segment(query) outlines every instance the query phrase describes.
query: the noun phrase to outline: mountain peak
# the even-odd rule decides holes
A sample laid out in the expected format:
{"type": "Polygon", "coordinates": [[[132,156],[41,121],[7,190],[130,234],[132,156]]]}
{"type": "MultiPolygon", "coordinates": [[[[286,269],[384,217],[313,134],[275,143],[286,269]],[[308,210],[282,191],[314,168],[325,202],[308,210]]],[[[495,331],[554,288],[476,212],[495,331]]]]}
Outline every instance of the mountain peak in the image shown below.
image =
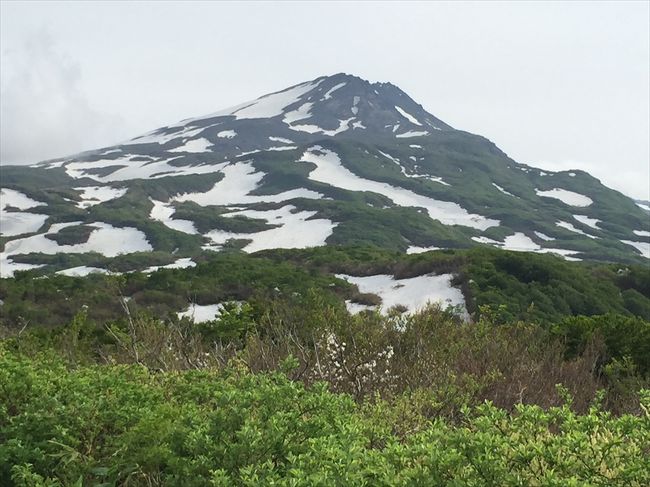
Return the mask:
{"type": "Polygon", "coordinates": [[[367,135],[403,138],[428,136],[435,131],[451,130],[452,128],[428,112],[392,83],[373,83],[348,73],[338,73],[330,76],[322,76],[258,98],[210,115],[183,121],[184,124],[195,124],[200,121],[221,119],[230,121],[249,120],[266,120],[284,124],[289,130],[331,137],[363,133],[367,135]]]}
{"type": "Polygon", "coordinates": [[[482,245],[583,258],[637,261],[650,250],[647,214],[631,200],[576,171],[552,173],[518,164],[482,137],[455,130],[438,120],[392,83],[372,83],[344,72],[304,82],[207,116],[182,121],[121,144],[17,170],[2,169],[8,186],[2,190],[2,237],[9,237],[0,256],[2,272],[39,266],[43,260],[25,260],[25,254],[37,254],[101,252],[110,257],[129,251],[185,252],[184,257],[237,244],[245,251],[333,244],[368,244],[409,251],[482,245]]]}
{"type": "Polygon", "coordinates": [[[366,87],[370,89],[389,88],[398,90],[403,93],[399,87],[388,81],[377,81],[373,82],[359,76],[353,74],[342,72],[341,72],[330,75],[323,75],[311,81],[312,82],[316,82],[322,80],[333,83],[339,83],[344,82],[353,84],[359,87],[366,87]]]}

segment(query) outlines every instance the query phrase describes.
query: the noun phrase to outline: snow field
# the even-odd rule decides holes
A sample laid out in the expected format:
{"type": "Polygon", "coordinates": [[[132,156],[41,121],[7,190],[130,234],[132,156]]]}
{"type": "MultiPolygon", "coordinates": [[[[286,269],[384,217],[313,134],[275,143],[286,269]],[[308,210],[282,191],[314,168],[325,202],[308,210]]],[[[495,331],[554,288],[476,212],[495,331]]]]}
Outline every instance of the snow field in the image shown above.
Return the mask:
{"type": "MultiPolygon", "coordinates": [[[[460,305],[465,310],[465,302],[461,291],[451,285],[452,274],[426,275],[403,279],[396,279],[392,276],[383,274],[371,276],[357,277],[344,274],[339,274],[335,276],[358,286],[360,292],[377,294],[382,300],[381,310],[385,312],[392,307],[398,305],[403,305],[411,312],[417,311],[430,303],[441,302],[443,306],[449,305],[454,306],[460,305]]],[[[361,304],[349,303],[348,308],[351,313],[360,311],[361,304]]],[[[467,311],[462,314],[467,318],[467,311]]]]}
{"type": "Polygon", "coordinates": [[[433,246],[429,247],[409,246],[407,249],[406,253],[409,254],[413,254],[422,253],[435,250],[440,250],[441,248],[433,246]]]}
{"type": "Polygon", "coordinates": [[[115,188],[108,186],[89,186],[85,187],[77,187],[72,189],[80,192],[81,201],[78,202],[76,206],[83,209],[121,197],[125,195],[127,191],[127,188],[115,188]]]}
{"type": "Polygon", "coordinates": [[[650,259],[650,242],[643,242],[624,240],[620,241],[635,248],[636,248],[643,257],[650,259]]]}
{"type": "Polygon", "coordinates": [[[400,107],[399,106],[395,106],[396,110],[405,118],[410,122],[416,125],[421,126],[422,126],[422,123],[421,123],[413,116],[400,107]]]}
{"type": "Polygon", "coordinates": [[[6,210],[11,207],[21,210],[25,210],[41,206],[46,206],[45,203],[37,201],[18,191],[6,188],[0,188],[0,236],[15,236],[28,233],[32,233],[38,230],[45,222],[49,215],[24,212],[8,211],[6,210]]]}
{"type": "Polygon", "coordinates": [[[87,242],[73,245],[60,245],[55,241],[45,237],[46,234],[58,233],[62,229],[67,227],[81,224],[81,222],[69,222],[51,225],[45,233],[9,241],[5,245],[4,251],[0,253],[0,277],[11,277],[14,271],[32,267],[23,267],[30,264],[21,264],[13,263],[11,256],[20,254],[39,253],[51,255],[59,253],[83,253],[96,252],[109,257],[114,257],[121,254],[153,250],[144,233],[132,227],[117,228],[107,223],[93,221],[92,226],[97,227],[90,234],[87,242]]]}
{"type": "Polygon", "coordinates": [[[213,230],[205,235],[217,246],[222,245],[231,239],[247,239],[252,241],[242,249],[246,252],[255,252],[261,250],[277,248],[305,248],[325,245],[326,239],[331,235],[337,224],[327,219],[312,219],[316,212],[310,211],[297,211],[296,206],[286,205],[278,209],[263,211],[259,210],[241,210],[225,214],[224,217],[243,216],[256,219],[262,219],[273,225],[278,225],[278,227],[255,233],[236,233],[219,230],[213,230]]]}
{"type": "Polygon", "coordinates": [[[185,141],[184,144],[178,147],[168,150],[168,152],[173,152],[177,153],[181,152],[192,153],[199,153],[208,152],[213,145],[211,142],[204,138],[199,138],[185,141]]]}
{"type": "Polygon", "coordinates": [[[574,192],[559,188],[555,188],[545,191],[535,189],[536,195],[543,197],[555,198],[570,206],[583,207],[587,207],[593,203],[592,199],[584,195],[574,192]]]}
{"type": "Polygon", "coordinates": [[[568,222],[562,221],[558,221],[557,223],[556,221],[556,226],[560,227],[575,233],[580,234],[593,239],[597,238],[596,236],[590,235],[577,228],[572,224],[568,222]]]}
{"type": "Polygon", "coordinates": [[[594,229],[599,230],[598,223],[602,222],[601,221],[601,220],[588,217],[589,216],[581,215],[573,215],[573,218],[579,222],[589,227],[594,229]]]}
{"type": "MultiPolygon", "coordinates": [[[[526,235],[520,232],[515,233],[506,237],[503,242],[484,237],[472,237],[471,239],[477,242],[490,245],[507,250],[524,252],[547,253],[552,253],[557,254],[563,257],[567,260],[581,260],[571,256],[580,252],[571,250],[552,248],[543,248],[526,235]]],[[[540,232],[534,232],[534,234],[543,240],[555,240],[547,236],[540,232]]]]}
{"type": "Polygon", "coordinates": [[[425,208],[431,218],[448,225],[456,224],[484,230],[490,227],[499,225],[499,221],[486,218],[482,216],[469,213],[456,203],[441,201],[415,193],[409,190],[392,186],[386,183],[366,179],[356,175],[343,166],[339,157],[336,153],[323,149],[319,146],[314,146],[305,152],[299,162],[316,164],[316,168],[309,173],[309,179],[352,191],[369,191],[384,195],[400,206],[421,207],[425,208]]]}

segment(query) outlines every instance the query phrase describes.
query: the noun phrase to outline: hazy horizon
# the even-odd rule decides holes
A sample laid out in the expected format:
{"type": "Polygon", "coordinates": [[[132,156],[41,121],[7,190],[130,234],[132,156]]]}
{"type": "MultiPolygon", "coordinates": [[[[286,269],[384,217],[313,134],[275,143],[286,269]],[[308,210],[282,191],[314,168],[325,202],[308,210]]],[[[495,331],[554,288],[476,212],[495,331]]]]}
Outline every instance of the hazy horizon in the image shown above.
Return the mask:
{"type": "Polygon", "coordinates": [[[148,3],[2,2],[0,49],[1,127],[0,164],[27,164],[118,143],[165,125],[218,110],[320,76],[344,72],[373,81],[391,81],[432,114],[456,128],[486,136],[517,162],[552,170],[584,169],[614,189],[636,198],[650,199],[650,34],[647,20],[650,10],[647,2],[526,3],[522,4],[489,3],[348,2],[148,3]]]}

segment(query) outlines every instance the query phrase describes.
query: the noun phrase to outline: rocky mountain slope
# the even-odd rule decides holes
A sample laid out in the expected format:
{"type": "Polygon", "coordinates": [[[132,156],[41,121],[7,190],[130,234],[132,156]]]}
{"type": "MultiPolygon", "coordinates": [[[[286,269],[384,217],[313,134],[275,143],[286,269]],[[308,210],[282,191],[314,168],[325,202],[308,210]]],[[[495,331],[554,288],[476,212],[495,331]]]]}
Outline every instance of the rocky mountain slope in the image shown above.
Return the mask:
{"type": "Polygon", "coordinates": [[[184,120],[123,143],[27,167],[2,166],[0,202],[0,266],[2,278],[19,270],[35,268],[81,274],[96,270],[103,273],[116,257],[136,270],[149,267],[193,265],[192,258],[202,253],[236,249],[251,252],[274,248],[301,248],[331,244],[368,244],[410,253],[440,248],[460,248],[483,245],[522,251],[559,254],[565,258],[645,263],[650,256],[650,210],[582,171],[549,172],[515,162],[489,140],[448,126],[391,83],[371,83],[350,75],[340,74],[316,79],[207,116],[184,120]]]}

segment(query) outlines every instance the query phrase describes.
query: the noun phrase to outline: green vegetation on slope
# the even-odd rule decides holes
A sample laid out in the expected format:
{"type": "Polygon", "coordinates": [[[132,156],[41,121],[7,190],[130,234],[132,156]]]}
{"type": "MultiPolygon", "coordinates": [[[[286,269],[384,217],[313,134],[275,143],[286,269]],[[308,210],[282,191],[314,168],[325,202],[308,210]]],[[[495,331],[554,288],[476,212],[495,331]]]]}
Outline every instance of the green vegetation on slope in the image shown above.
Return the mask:
{"type": "MultiPolygon", "coordinates": [[[[547,409],[521,403],[509,412],[488,403],[463,410],[455,420],[428,417],[412,405],[422,398],[405,396],[396,402],[355,403],[348,395],[332,393],[321,383],[306,387],[280,373],[251,374],[239,366],[181,373],[154,373],[139,365],[119,365],[68,367],[59,359],[46,355],[30,358],[0,347],[0,484],[8,486],[43,486],[104,485],[135,486],[164,485],[192,486],[269,485],[308,486],[511,485],[587,485],[641,487],[650,483],[647,446],[650,442],[648,390],[642,393],[643,415],[614,417],[595,405],[582,415],[574,412],[568,404],[547,409]],[[403,437],[399,430],[418,425],[403,437]]],[[[289,360],[282,365],[290,371],[289,360]]]]}
{"type": "MultiPolygon", "coordinates": [[[[547,324],[561,321],[565,316],[615,314],[639,317],[650,321],[650,271],[647,267],[571,262],[549,255],[526,254],[486,248],[439,251],[410,255],[369,247],[327,247],[302,250],[271,250],[252,255],[236,252],[207,253],[196,258],[197,268],[158,271],[150,276],[134,273],[124,275],[123,293],[144,309],[152,309],[161,316],[184,309],[189,303],[212,304],[227,300],[247,300],[256,295],[304,293],[312,287],[333,300],[354,299],[358,296],[351,285],[332,277],[336,272],[357,275],[391,274],[398,278],[407,278],[429,273],[450,273],[455,275],[454,282],[463,291],[469,312],[479,319],[481,307],[487,306],[499,310],[501,321],[526,320],[547,324]]],[[[0,297],[4,302],[1,322],[10,327],[19,327],[26,321],[39,325],[53,326],[70,320],[81,304],[89,304],[91,317],[100,321],[117,317],[121,309],[114,304],[117,297],[114,277],[94,275],[84,279],[53,275],[34,280],[42,271],[18,272],[15,279],[0,279],[0,297]]],[[[174,258],[165,253],[138,253],[119,256],[107,268],[120,272],[170,263],[174,258]]],[[[33,263],[45,263],[61,268],[83,265],[105,266],[109,260],[96,254],[61,254],[28,259],[33,263]]]]}

